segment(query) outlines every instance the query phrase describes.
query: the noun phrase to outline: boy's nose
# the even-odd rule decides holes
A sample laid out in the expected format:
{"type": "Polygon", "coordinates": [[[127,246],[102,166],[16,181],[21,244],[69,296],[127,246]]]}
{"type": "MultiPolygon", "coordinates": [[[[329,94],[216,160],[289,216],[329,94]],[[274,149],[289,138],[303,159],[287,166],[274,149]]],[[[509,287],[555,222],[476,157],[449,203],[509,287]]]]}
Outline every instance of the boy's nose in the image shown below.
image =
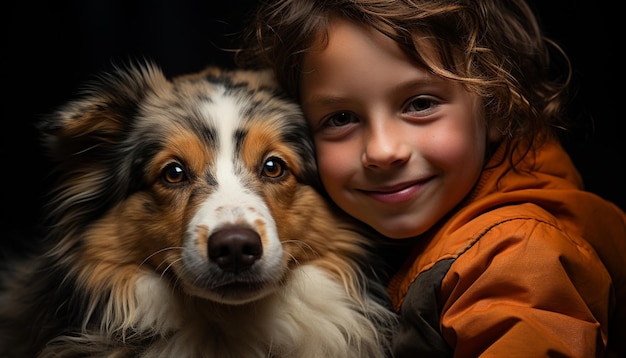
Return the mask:
{"type": "Polygon", "coordinates": [[[401,165],[409,159],[411,151],[410,146],[403,141],[404,136],[396,131],[402,128],[395,128],[391,125],[385,125],[370,129],[370,135],[365,138],[364,148],[361,159],[363,166],[373,169],[386,169],[401,165]]]}

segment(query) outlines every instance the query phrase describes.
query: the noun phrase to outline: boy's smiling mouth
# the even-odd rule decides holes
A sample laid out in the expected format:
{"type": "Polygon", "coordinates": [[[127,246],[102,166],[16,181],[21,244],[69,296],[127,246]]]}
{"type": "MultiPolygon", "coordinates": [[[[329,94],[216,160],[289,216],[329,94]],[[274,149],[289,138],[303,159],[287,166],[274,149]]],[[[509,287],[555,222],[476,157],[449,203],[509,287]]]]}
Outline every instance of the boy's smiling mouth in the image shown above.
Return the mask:
{"type": "Polygon", "coordinates": [[[396,204],[406,202],[414,198],[419,191],[433,178],[431,177],[408,182],[404,182],[399,184],[371,189],[364,190],[363,188],[358,191],[379,202],[386,204],[396,204]]]}

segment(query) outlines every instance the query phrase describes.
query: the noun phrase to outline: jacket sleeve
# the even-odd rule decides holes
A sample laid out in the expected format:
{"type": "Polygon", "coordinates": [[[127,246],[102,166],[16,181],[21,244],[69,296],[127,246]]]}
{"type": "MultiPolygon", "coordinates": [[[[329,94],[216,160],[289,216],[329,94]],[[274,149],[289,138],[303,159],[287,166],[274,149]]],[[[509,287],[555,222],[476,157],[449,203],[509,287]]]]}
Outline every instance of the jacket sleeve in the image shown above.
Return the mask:
{"type": "Polygon", "coordinates": [[[444,338],[454,349],[454,357],[534,357],[549,356],[592,357],[602,355],[606,344],[608,315],[608,305],[611,299],[611,286],[610,277],[593,249],[582,239],[569,236],[552,223],[531,218],[518,218],[499,223],[480,235],[479,239],[456,259],[442,281],[441,294],[442,309],[441,316],[441,328],[444,338]]]}

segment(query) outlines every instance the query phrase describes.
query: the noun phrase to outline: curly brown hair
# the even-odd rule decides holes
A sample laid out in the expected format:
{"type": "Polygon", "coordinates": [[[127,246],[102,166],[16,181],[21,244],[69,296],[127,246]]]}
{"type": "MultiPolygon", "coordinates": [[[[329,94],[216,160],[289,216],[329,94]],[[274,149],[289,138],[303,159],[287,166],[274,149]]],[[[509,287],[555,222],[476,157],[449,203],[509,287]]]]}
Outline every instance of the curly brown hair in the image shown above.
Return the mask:
{"type": "Polygon", "coordinates": [[[293,99],[299,100],[299,85],[303,56],[316,40],[326,41],[328,24],[334,16],[370,26],[395,41],[412,59],[436,75],[463,83],[468,90],[483,97],[486,125],[499,129],[506,140],[507,152],[511,155],[520,145],[526,152],[544,138],[555,134],[554,128],[564,128],[564,114],[571,75],[571,67],[568,57],[557,44],[544,36],[532,8],[523,0],[278,0],[261,3],[244,40],[246,46],[235,56],[239,65],[255,67],[272,67],[280,84],[293,99]],[[437,60],[422,56],[424,40],[439,53],[437,60]],[[555,55],[560,56],[559,71],[555,70],[555,55]]]}

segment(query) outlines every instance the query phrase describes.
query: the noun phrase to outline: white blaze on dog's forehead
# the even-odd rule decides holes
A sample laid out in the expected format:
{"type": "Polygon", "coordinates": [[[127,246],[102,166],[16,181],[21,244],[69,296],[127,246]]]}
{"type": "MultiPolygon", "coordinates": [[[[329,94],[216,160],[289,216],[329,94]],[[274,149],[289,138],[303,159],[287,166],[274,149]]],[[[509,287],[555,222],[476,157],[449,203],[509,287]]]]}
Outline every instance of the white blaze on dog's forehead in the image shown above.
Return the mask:
{"type": "Polygon", "coordinates": [[[241,111],[242,107],[232,95],[227,95],[222,88],[222,90],[213,94],[213,101],[205,104],[204,108],[205,118],[210,121],[209,125],[215,128],[219,139],[219,155],[222,157],[232,157],[235,149],[235,144],[233,140],[234,135],[242,123],[241,111]]]}

